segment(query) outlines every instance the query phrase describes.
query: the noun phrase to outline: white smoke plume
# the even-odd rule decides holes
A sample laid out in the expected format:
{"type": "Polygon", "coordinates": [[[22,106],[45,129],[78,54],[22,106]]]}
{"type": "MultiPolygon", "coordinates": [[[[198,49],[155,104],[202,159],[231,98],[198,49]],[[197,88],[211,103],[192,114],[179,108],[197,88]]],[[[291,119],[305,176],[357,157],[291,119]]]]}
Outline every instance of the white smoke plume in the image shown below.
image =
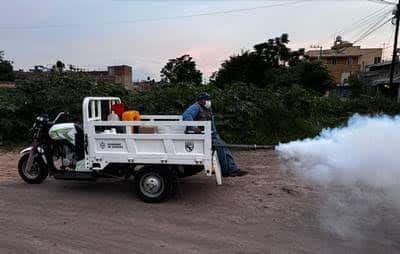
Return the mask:
{"type": "Polygon", "coordinates": [[[392,117],[384,115],[373,117],[354,115],[344,127],[323,130],[318,137],[314,138],[291,142],[286,144],[280,144],[277,148],[286,167],[294,171],[299,178],[307,183],[321,185],[322,204],[320,217],[322,225],[328,229],[342,236],[353,236],[366,231],[366,227],[371,229],[382,223],[382,217],[380,211],[389,209],[400,210],[400,116],[392,117]]]}

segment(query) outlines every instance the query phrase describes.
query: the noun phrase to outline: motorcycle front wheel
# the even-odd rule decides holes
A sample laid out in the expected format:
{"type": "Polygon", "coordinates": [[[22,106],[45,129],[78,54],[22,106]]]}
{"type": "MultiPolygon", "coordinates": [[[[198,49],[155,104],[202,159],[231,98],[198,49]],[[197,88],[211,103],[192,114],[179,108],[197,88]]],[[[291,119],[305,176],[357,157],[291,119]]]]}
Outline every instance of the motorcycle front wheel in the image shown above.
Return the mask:
{"type": "Polygon", "coordinates": [[[33,184],[39,184],[43,182],[47,177],[49,172],[48,171],[47,167],[40,162],[37,156],[34,159],[32,165],[30,169],[26,169],[26,165],[28,161],[29,157],[29,153],[24,153],[21,157],[18,163],[18,172],[20,176],[26,183],[33,184]]]}

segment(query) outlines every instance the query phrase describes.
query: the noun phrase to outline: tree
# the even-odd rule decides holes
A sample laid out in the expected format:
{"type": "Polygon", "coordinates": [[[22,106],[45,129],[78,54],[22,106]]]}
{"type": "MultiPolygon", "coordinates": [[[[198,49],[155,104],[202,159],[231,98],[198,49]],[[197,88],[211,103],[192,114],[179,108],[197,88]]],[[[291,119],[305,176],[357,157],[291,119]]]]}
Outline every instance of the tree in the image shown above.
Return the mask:
{"type": "Polygon", "coordinates": [[[216,83],[220,88],[227,84],[240,83],[253,84],[259,87],[263,87],[271,82],[271,78],[274,70],[284,67],[288,67],[297,65],[305,59],[304,49],[300,49],[296,51],[292,51],[287,45],[289,41],[287,34],[282,34],[281,36],[256,45],[252,51],[243,51],[240,55],[232,56],[222,64],[220,69],[213,76],[212,81],[216,83]]]}
{"type": "Polygon", "coordinates": [[[246,51],[238,55],[232,56],[226,61],[222,63],[221,67],[218,72],[214,73],[210,80],[215,83],[220,87],[231,84],[235,83],[242,82],[246,84],[254,84],[260,86],[264,83],[266,70],[269,69],[268,64],[264,61],[262,57],[258,55],[253,52],[246,51]]]}
{"type": "Polygon", "coordinates": [[[14,81],[15,77],[13,70],[12,61],[6,60],[4,58],[4,51],[0,51],[0,81],[14,81]]]}
{"type": "Polygon", "coordinates": [[[330,74],[325,65],[319,62],[304,61],[291,68],[293,71],[296,78],[296,83],[300,85],[305,88],[312,90],[322,95],[331,88],[333,87],[333,80],[330,74]]]}
{"type": "Polygon", "coordinates": [[[361,95],[362,94],[367,92],[366,86],[363,83],[358,74],[352,74],[348,79],[348,83],[350,87],[352,92],[352,96],[357,97],[361,95]]]}
{"type": "Polygon", "coordinates": [[[271,67],[276,68],[280,66],[293,66],[297,64],[302,61],[305,57],[305,50],[302,48],[296,51],[292,51],[287,45],[289,43],[288,34],[282,34],[281,36],[273,39],[270,39],[266,42],[258,44],[254,46],[255,54],[261,56],[266,63],[271,67]]]}
{"type": "Polygon", "coordinates": [[[166,65],[165,65],[161,71],[161,81],[168,83],[192,83],[197,85],[201,84],[202,80],[202,73],[196,69],[196,63],[190,55],[184,55],[175,59],[170,59],[166,65]]]}

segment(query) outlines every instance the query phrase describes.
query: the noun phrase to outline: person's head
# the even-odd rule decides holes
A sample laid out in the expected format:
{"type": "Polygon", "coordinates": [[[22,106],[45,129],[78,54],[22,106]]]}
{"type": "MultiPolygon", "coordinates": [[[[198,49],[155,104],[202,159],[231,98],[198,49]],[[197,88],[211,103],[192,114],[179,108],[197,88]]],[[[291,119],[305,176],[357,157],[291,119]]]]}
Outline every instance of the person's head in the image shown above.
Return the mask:
{"type": "Polygon", "coordinates": [[[200,93],[197,97],[197,102],[201,105],[209,109],[210,107],[211,109],[211,99],[210,95],[206,92],[204,92],[200,93]]]}

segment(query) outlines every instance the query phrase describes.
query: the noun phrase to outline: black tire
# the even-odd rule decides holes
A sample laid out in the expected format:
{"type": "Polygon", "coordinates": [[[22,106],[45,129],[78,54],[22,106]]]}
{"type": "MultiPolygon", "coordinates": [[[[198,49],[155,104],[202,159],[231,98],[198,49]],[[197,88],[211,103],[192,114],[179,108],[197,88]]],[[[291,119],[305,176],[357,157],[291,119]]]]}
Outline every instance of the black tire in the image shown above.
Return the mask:
{"type": "Polygon", "coordinates": [[[24,169],[29,157],[29,153],[24,153],[26,154],[23,154],[18,163],[18,172],[20,176],[26,183],[33,184],[39,184],[41,183],[47,178],[48,174],[48,170],[46,166],[42,163],[40,159],[35,158],[32,167],[35,167],[35,172],[34,174],[30,174],[24,170],[24,169]]]}
{"type": "Polygon", "coordinates": [[[136,173],[134,179],[134,189],[138,197],[143,201],[147,203],[158,203],[163,201],[169,198],[175,193],[177,184],[177,175],[175,170],[169,168],[163,167],[158,168],[156,167],[145,167],[136,173]]]}

